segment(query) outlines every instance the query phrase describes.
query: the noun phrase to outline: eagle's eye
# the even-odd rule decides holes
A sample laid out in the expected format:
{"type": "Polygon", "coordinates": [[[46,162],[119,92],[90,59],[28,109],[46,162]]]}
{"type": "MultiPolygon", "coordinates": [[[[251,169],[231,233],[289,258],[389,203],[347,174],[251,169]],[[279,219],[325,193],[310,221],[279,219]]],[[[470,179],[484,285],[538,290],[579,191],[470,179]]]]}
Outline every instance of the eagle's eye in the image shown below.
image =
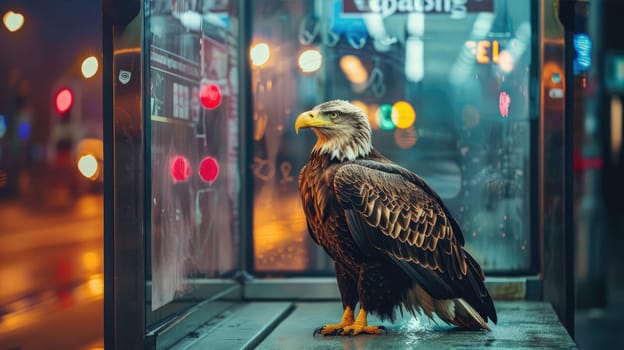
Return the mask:
{"type": "Polygon", "coordinates": [[[332,112],[330,112],[329,116],[331,120],[335,120],[338,116],[338,112],[334,111],[332,112]]]}

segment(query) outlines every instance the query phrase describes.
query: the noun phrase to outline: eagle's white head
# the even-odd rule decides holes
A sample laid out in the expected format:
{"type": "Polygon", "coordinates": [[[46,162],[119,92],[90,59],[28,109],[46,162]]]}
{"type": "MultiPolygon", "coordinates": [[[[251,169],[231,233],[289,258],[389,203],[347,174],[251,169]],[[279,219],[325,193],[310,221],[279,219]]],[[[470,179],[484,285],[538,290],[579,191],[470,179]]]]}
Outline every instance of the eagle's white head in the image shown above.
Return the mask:
{"type": "Polygon", "coordinates": [[[367,117],[363,110],[344,100],[333,100],[316,105],[312,110],[300,114],[297,118],[295,124],[295,129],[297,133],[300,128],[312,128],[317,136],[318,140],[313,150],[321,154],[329,155],[331,159],[335,159],[340,161],[353,160],[357,158],[366,156],[372,151],[371,136],[371,128],[367,117]]]}

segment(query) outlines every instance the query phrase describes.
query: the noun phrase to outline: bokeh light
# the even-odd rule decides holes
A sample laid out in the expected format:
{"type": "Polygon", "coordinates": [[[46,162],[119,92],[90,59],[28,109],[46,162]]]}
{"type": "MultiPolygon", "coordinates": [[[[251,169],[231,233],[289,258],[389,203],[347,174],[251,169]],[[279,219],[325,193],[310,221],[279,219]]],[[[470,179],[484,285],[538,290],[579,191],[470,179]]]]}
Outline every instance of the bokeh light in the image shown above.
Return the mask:
{"type": "Polygon", "coordinates": [[[501,91],[499,95],[499,111],[501,115],[501,116],[505,118],[509,116],[509,106],[511,102],[511,99],[508,93],[504,91],[501,91]]]}
{"type": "Polygon", "coordinates": [[[7,126],[6,122],[6,118],[4,115],[0,115],[0,138],[1,140],[6,133],[7,126]]]}
{"type": "Polygon", "coordinates": [[[80,171],[82,175],[93,180],[97,179],[101,179],[100,174],[102,173],[103,151],[103,140],[96,138],[82,138],[77,144],[75,148],[78,160],[77,164],[79,171],[81,166],[80,161],[82,156],[89,156],[83,160],[82,160],[84,169],[88,174],[92,171],[86,171],[89,169],[95,169],[95,172],[89,176],[85,175],[80,171]]]}
{"type": "Polygon", "coordinates": [[[104,291],[104,285],[103,278],[101,274],[95,274],[91,276],[90,276],[88,281],[87,284],[89,291],[92,295],[97,296],[102,295],[104,291]]]}
{"type": "Polygon", "coordinates": [[[502,71],[507,73],[512,71],[514,67],[514,60],[512,55],[509,51],[505,50],[504,50],[500,52],[499,57],[499,66],[502,71]]]}
{"type": "Polygon", "coordinates": [[[367,110],[366,110],[370,125],[372,130],[379,130],[380,128],[377,119],[377,113],[379,106],[380,105],[374,104],[370,104],[372,105],[367,105],[367,110]]]}
{"type": "Polygon", "coordinates": [[[5,26],[10,32],[14,32],[18,30],[23,26],[24,22],[24,17],[22,14],[12,11],[8,11],[4,14],[3,18],[3,22],[5,26]]]}
{"type": "Polygon", "coordinates": [[[350,82],[357,85],[366,83],[368,79],[368,73],[359,58],[353,55],[346,55],[341,58],[339,64],[347,78],[350,82]]]}
{"type": "Polygon", "coordinates": [[[298,62],[300,68],[302,72],[307,73],[311,73],[316,71],[321,68],[322,62],[322,55],[318,49],[309,49],[302,52],[299,57],[298,62]]]}
{"type": "Polygon", "coordinates": [[[81,71],[83,76],[88,79],[92,77],[97,73],[99,65],[97,58],[94,56],[90,56],[83,60],[81,67],[81,71]]]}
{"type": "Polygon", "coordinates": [[[55,105],[56,109],[59,114],[63,114],[67,112],[71,107],[73,103],[73,94],[71,90],[67,88],[63,88],[57,93],[55,101],[55,105]]]}
{"type": "Polygon", "coordinates": [[[251,47],[250,52],[250,56],[253,66],[259,67],[267,63],[270,57],[270,46],[266,43],[257,43],[251,47]]]}
{"type": "Polygon", "coordinates": [[[408,102],[404,101],[398,101],[393,105],[392,110],[391,117],[392,121],[397,128],[405,129],[411,127],[414,123],[416,119],[416,114],[412,106],[408,102]]]}
{"type": "Polygon", "coordinates": [[[25,141],[30,137],[31,131],[31,124],[27,121],[20,121],[18,125],[18,136],[20,140],[25,141]]]}
{"type": "Polygon", "coordinates": [[[375,115],[377,124],[381,130],[392,130],[396,127],[392,120],[392,105],[388,104],[381,104],[377,110],[375,115]]]}
{"type": "Polygon", "coordinates": [[[209,110],[215,109],[221,104],[222,100],[222,95],[221,90],[219,86],[215,84],[206,84],[201,87],[199,94],[200,101],[203,107],[209,110]]]}
{"type": "Polygon", "coordinates": [[[395,141],[398,146],[403,149],[407,149],[413,147],[416,143],[418,141],[418,137],[416,129],[412,126],[408,128],[399,128],[395,129],[394,133],[395,141]]]}
{"type": "Polygon", "coordinates": [[[191,173],[191,166],[189,160],[182,156],[175,156],[171,162],[170,169],[170,173],[175,182],[179,182],[186,181],[189,177],[191,173]]]}
{"type": "Polygon", "coordinates": [[[550,89],[557,88],[561,88],[562,85],[565,84],[565,76],[562,67],[553,61],[548,61],[550,62],[545,62],[542,68],[542,75],[544,78],[543,82],[546,87],[550,89]]]}
{"type": "Polygon", "coordinates": [[[199,169],[199,173],[200,177],[204,182],[211,183],[216,180],[219,174],[219,165],[216,159],[212,157],[204,157],[200,163],[199,169]]]}
{"type": "Polygon", "coordinates": [[[90,179],[94,178],[97,174],[98,170],[98,163],[96,158],[91,154],[87,154],[80,157],[77,165],[80,172],[84,177],[90,179]]]}

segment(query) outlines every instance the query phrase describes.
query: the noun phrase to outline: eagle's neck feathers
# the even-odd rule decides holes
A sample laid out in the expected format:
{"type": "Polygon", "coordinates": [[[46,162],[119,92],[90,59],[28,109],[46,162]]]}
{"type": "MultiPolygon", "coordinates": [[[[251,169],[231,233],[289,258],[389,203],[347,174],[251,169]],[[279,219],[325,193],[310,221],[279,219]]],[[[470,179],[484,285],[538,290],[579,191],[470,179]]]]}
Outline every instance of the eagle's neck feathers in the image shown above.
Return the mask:
{"type": "Polygon", "coordinates": [[[318,138],[317,142],[313,149],[317,154],[329,156],[330,160],[343,161],[352,161],[358,158],[362,158],[367,156],[372,152],[371,135],[370,130],[358,130],[355,136],[342,132],[336,132],[335,130],[333,135],[329,137],[319,132],[316,133],[318,138]]]}

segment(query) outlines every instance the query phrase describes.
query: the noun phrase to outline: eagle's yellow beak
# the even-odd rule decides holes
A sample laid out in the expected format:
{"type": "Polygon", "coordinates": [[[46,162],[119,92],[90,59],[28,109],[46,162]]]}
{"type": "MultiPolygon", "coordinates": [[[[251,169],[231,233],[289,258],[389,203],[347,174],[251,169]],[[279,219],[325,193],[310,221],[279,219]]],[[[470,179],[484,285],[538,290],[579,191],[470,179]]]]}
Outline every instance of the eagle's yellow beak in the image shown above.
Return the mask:
{"type": "Polygon", "coordinates": [[[298,135],[299,128],[320,127],[332,125],[335,124],[327,118],[321,114],[320,115],[315,111],[311,110],[300,114],[297,118],[295,124],[295,130],[298,135]]]}

